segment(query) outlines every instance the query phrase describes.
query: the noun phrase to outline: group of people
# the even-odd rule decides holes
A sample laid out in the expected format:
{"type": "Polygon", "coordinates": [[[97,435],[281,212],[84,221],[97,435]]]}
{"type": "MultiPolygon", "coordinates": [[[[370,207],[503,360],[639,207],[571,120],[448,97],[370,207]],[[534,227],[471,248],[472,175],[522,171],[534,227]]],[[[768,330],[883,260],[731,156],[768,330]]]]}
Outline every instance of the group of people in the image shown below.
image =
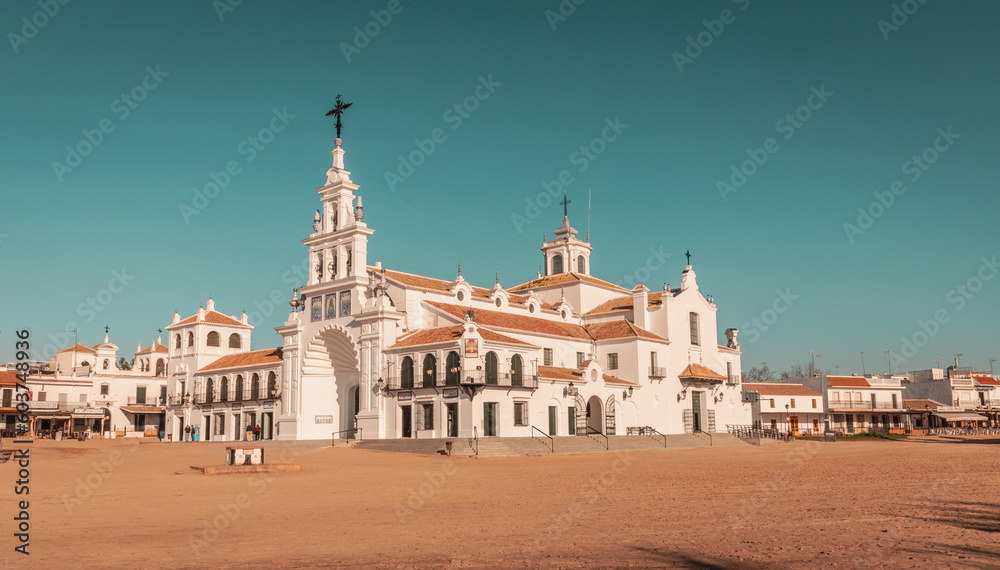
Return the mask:
{"type": "Polygon", "coordinates": [[[252,426],[248,424],[246,427],[246,441],[255,440],[260,440],[262,431],[261,426],[258,424],[252,426]]]}

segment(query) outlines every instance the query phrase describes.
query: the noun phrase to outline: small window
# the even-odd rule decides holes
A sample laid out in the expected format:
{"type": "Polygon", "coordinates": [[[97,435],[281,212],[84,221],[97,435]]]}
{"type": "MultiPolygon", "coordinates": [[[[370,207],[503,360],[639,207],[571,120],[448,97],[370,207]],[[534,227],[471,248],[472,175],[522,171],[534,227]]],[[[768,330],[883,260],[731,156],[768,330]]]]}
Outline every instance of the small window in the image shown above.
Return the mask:
{"type": "Polygon", "coordinates": [[[38,395],[38,401],[42,402],[46,401],[46,398],[47,394],[45,391],[41,391],[38,395]]]}
{"type": "Polygon", "coordinates": [[[816,399],[812,399],[812,408],[817,408],[817,401],[816,399]]]}
{"type": "Polygon", "coordinates": [[[86,402],[87,400],[87,395],[85,394],[80,394],[79,397],[79,401],[82,402],[86,402]]]}
{"type": "Polygon", "coordinates": [[[608,356],[608,370],[618,370],[618,353],[610,353],[608,356]]]}
{"type": "Polygon", "coordinates": [[[795,399],[793,398],[791,399],[790,400],[790,408],[794,409],[796,407],[795,404],[795,399]]]}
{"type": "Polygon", "coordinates": [[[555,275],[563,273],[563,257],[559,254],[557,254],[552,257],[552,274],[555,275]]]}
{"type": "Polygon", "coordinates": [[[188,347],[193,347],[194,345],[194,337],[193,332],[189,332],[188,335],[188,347]]]}
{"type": "Polygon", "coordinates": [[[775,408],[775,402],[773,398],[770,401],[770,406],[771,408],[775,408]]]}
{"type": "Polygon", "coordinates": [[[514,402],[514,425],[519,426],[527,426],[527,402],[514,402]]]}
{"type": "Polygon", "coordinates": [[[586,262],[584,256],[580,255],[577,259],[577,272],[580,274],[586,274],[586,262]]]}
{"type": "Polygon", "coordinates": [[[102,384],[100,388],[100,394],[103,395],[109,395],[109,385],[107,384],[102,384]]]}
{"type": "Polygon", "coordinates": [[[175,335],[175,348],[177,349],[181,349],[181,345],[182,341],[181,339],[181,335],[179,333],[175,335]]]}
{"type": "Polygon", "coordinates": [[[219,332],[212,331],[208,333],[206,341],[208,346],[219,347],[221,343],[219,332]]]}
{"type": "Polygon", "coordinates": [[[498,308],[502,306],[502,298],[498,297],[495,300],[495,304],[498,308]]]}
{"type": "Polygon", "coordinates": [[[241,338],[238,334],[234,333],[229,336],[229,348],[241,348],[241,338]]]}
{"type": "Polygon", "coordinates": [[[528,308],[529,313],[534,313],[535,311],[535,306],[534,304],[530,304],[529,303],[528,308]]]}
{"type": "Polygon", "coordinates": [[[543,351],[543,365],[548,366],[553,366],[553,350],[550,348],[545,348],[543,351]]]}
{"type": "Polygon", "coordinates": [[[699,331],[699,318],[698,314],[693,312],[689,314],[690,328],[690,341],[691,345],[700,346],[699,331]]]}
{"type": "Polygon", "coordinates": [[[104,370],[107,370],[109,367],[109,361],[108,359],[104,359],[103,364],[102,366],[104,370]]]}
{"type": "Polygon", "coordinates": [[[582,368],[584,364],[585,356],[586,355],[582,352],[577,352],[576,355],[577,368],[582,368]]]}
{"type": "Polygon", "coordinates": [[[458,301],[461,302],[465,301],[465,296],[464,291],[459,290],[461,291],[458,291],[456,296],[458,301]]]}

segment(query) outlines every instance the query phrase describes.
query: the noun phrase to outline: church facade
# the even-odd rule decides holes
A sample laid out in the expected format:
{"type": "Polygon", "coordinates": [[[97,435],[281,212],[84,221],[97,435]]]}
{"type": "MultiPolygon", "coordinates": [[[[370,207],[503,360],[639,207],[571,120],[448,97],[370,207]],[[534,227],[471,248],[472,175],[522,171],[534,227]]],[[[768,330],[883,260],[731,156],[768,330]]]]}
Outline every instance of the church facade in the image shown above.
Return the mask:
{"type": "Polygon", "coordinates": [[[309,281],[295,291],[288,320],[276,329],[282,343],[273,349],[249,351],[251,327],[246,320],[214,311],[214,301],[185,320],[177,313],[169,327],[167,434],[183,439],[187,429],[201,440],[236,440],[259,434],[263,439],[327,439],[332,437],[397,438],[601,434],[623,435],[641,427],[665,434],[726,431],[726,424],[750,424],[750,409],[741,400],[740,350],[735,329],[725,330],[726,344],[720,346],[715,301],[701,294],[693,266],[684,267],[679,288],[651,291],[641,284],[630,290],[592,276],[590,242],[579,239],[565,211],[561,226],[541,246],[546,269],[537,279],[511,287],[472,285],[459,272],[452,280],[409,274],[368,261],[368,242],[374,231],[365,224],[362,199],[344,164],[345,152],[338,137],[325,184],[317,190],[320,199],[311,234],[303,242],[309,258],[309,281]]]}

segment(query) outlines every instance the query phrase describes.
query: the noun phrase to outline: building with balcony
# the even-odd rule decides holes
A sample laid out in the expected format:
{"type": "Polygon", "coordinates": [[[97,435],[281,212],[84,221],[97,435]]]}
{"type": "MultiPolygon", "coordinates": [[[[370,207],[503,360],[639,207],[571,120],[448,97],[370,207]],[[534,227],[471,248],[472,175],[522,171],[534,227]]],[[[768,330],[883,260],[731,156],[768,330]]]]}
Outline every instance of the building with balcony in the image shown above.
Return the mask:
{"type": "Polygon", "coordinates": [[[702,294],[690,258],[680,276],[680,287],[651,291],[641,284],[630,290],[593,276],[592,245],[570,225],[567,199],[561,225],[541,245],[544,269],[533,280],[505,288],[498,275],[492,288],[472,285],[458,271],[453,280],[417,275],[369,263],[369,238],[376,232],[363,221],[366,212],[345,164],[341,139],[336,140],[310,233],[303,241],[309,260],[308,280],[294,291],[287,321],[275,329],[281,339],[278,348],[249,352],[251,329],[245,315],[239,318],[215,312],[213,301],[186,320],[176,313],[169,327],[167,432],[178,440],[190,426],[201,439],[242,440],[247,425],[261,425],[263,436],[279,439],[325,439],[362,430],[365,438],[508,436],[626,433],[629,427],[650,426],[663,433],[725,431],[725,424],[749,424],[750,408],[740,399],[740,350],[735,329],[725,330],[725,345],[719,345],[715,300],[702,294]]]}
{"type": "Polygon", "coordinates": [[[900,376],[885,377],[876,375],[862,376],[838,376],[830,375],[796,379],[788,381],[807,386],[823,394],[825,404],[824,421],[829,420],[829,429],[841,433],[849,434],[876,430],[883,431],[903,431],[907,428],[906,419],[906,410],[902,403],[904,387],[900,376]]]}
{"type": "Polygon", "coordinates": [[[822,393],[802,384],[790,383],[764,382],[766,383],[743,383],[744,400],[750,402],[753,415],[753,425],[757,428],[771,429],[797,436],[822,434],[826,429],[826,413],[822,393]]]}
{"type": "Polygon", "coordinates": [[[995,386],[1000,385],[993,376],[985,373],[976,373],[950,368],[946,370],[936,368],[909,372],[901,375],[904,379],[908,398],[917,398],[933,400],[941,403],[948,409],[939,411],[935,416],[943,425],[982,425],[989,421],[996,421],[1000,409],[993,395],[995,386]]]}

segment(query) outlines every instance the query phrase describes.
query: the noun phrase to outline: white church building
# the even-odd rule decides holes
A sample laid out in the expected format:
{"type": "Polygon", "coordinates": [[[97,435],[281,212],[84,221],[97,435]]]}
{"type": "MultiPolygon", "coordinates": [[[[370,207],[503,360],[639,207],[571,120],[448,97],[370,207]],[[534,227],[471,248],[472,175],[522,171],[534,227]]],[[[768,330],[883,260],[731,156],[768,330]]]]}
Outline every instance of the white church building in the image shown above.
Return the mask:
{"type": "Polygon", "coordinates": [[[303,242],[309,253],[309,281],[296,291],[287,321],[276,329],[282,340],[277,348],[249,351],[251,328],[245,314],[238,318],[215,311],[213,299],[186,320],[176,313],[169,327],[167,433],[182,440],[187,426],[199,440],[235,440],[247,437],[247,426],[259,426],[262,439],[325,439],[352,436],[357,428],[364,438],[425,438],[487,436],[571,435],[598,432],[608,435],[625,434],[635,427],[650,427],[663,434],[726,431],[726,424],[750,424],[750,408],[741,402],[740,352],[736,329],[725,330],[726,345],[721,345],[714,300],[701,294],[693,266],[684,267],[679,288],[651,291],[641,284],[630,290],[592,276],[591,244],[578,238],[566,212],[554,238],[542,244],[546,270],[538,279],[505,289],[498,281],[490,288],[471,285],[459,274],[452,280],[409,274],[369,262],[368,243],[375,230],[365,225],[362,201],[345,165],[342,141],[338,138],[314,219],[313,232],[303,242]]]}

